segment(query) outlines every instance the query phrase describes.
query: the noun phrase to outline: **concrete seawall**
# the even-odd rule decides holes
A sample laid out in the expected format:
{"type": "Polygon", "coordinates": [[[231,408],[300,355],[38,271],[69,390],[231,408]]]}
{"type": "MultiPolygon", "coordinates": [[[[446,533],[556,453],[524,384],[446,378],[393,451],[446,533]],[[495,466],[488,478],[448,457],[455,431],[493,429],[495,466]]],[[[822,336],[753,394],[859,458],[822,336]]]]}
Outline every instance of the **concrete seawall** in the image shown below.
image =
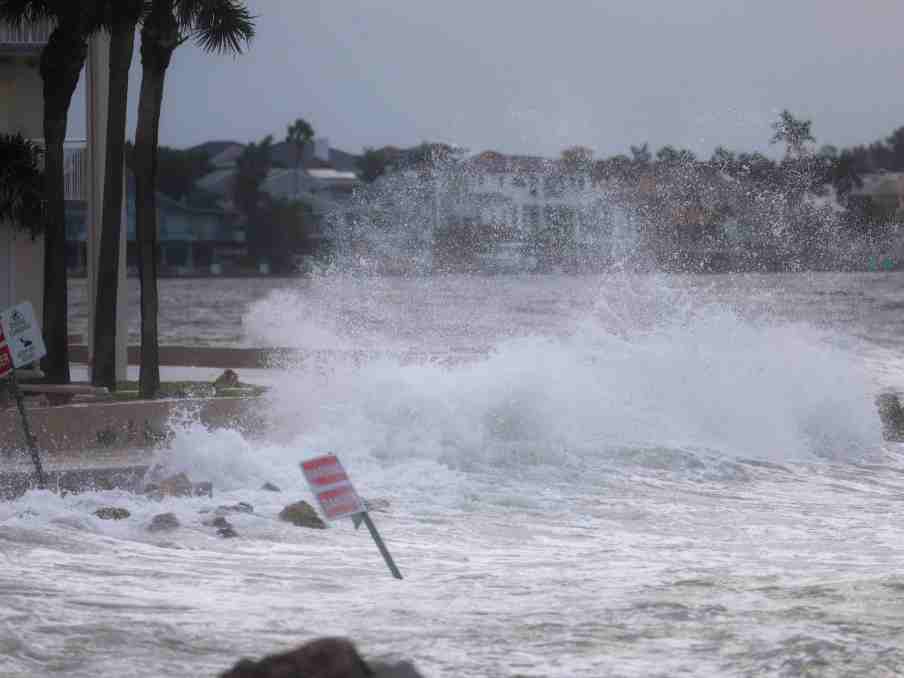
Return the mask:
{"type": "MultiPolygon", "coordinates": [[[[134,488],[151,462],[156,451],[172,434],[171,421],[187,416],[212,429],[230,428],[250,434],[262,431],[261,399],[219,397],[206,399],[180,399],[80,404],[29,409],[29,421],[37,441],[51,487],[71,491],[102,487],[134,488]]],[[[20,495],[33,485],[34,480],[18,414],[14,408],[0,412],[0,498],[12,498],[20,495]]]]}

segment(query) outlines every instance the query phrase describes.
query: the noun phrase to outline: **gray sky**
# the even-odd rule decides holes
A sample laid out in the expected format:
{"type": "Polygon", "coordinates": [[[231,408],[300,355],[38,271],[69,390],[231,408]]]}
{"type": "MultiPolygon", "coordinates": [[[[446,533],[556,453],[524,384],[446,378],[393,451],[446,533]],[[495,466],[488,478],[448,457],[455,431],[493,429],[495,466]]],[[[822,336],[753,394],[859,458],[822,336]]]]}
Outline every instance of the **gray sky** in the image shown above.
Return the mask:
{"type": "MultiPolygon", "coordinates": [[[[736,149],[768,151],[769,125],[783,107],[811,119],[818,142],[845,145],[873,141],[904,124],[904,46],[899,31],[904,22],[904,2],[897,0],[828,1],[824,0],[564,0],[549,2],[524,0],[248,0],[258,19],[258,35],[247,55],[236,58],[206,55],[190,44],[178,49],[169,73],[161,127],[161,143],[185,147],[208,139],[256,140],[270,133],[282,139],[288,121],[303,116],[336,147],[358,152],[363,146],[410,145],[426,140],[454,142],[471,148],[556,155],[568,145],[585,144],[602,156],[627,151],[629,145],[649,141],[654,149],[669,142],[708,155],[718,143],[736,149]]],[[[83,101],[73,106],[72,134],[84,135],[83,101]]],[[[141,74],[133,69],[133,105],[141,74]]]]}

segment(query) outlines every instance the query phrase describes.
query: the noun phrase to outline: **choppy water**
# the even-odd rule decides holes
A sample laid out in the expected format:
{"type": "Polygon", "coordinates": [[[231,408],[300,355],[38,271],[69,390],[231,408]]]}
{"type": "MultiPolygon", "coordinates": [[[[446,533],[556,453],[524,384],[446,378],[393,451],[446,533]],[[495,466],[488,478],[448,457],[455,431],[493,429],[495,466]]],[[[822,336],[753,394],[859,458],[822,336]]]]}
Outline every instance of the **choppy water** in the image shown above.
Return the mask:
{"type": "MultiPolygon", "coordinates": [[[[901,310],[904,306],[904,275],[680,277],[545,277],[284,281],[271,292],[239,282],[163,283],[197,314],[230,301],[243,323],[211,321],[194,342],[222,343],[238,333],[245,344],[339,349],[332,358],[290,367],[273,378],[270,434],[261,441],[186,424],[161,460],[217,485],[216,499],[171,499],[158,504],[112,491],[58,498],[35,492],[0,509],[0,675],[205,675],[221,670],[243,654],[261,655],[328,632],[352,636],[367,654],[409,657],[429,676],[892,676],[904,674],[904,457],[899,446],[882,442],[873,397],[883,387],[904,385],[901,310]],[[308,496],[296,463],[322,449],[339,453],[364,496],[389,499],[388,512],[373,514],[407,579],[392,580],[367,535],[343,523],[324,533],[301,530],[274,520],[283,504],[308,496]],[[256,514],[230,517],[242,538],[224,541],[202,523],[202,510],[237,501],[251,502],[256,514]],[[342,359],[342,350],[362,347],[426,352],[458,359],[400,363],[391,353],[362,365],[342,359]],[[164,536],[144,530],[152,514],[177,512],[184,527],[164,536]],[[101,522],[91,512],[108,503],[128,507],[134,517],[119,523],[101,522]],[[284,488],[280,495],[257,490],[267,480],[284,488]]],[[[173,310],[163,334],[185,332],[173,310]]]]}

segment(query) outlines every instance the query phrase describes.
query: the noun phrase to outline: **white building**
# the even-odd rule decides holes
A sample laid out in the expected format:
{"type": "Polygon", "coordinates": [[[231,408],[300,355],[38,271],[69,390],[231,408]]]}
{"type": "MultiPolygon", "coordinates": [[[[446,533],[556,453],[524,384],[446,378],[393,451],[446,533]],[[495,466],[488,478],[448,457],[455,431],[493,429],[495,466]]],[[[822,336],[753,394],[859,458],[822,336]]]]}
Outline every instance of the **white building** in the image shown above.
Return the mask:
{"type": "MultiPolygon", "coordinates": [[[[84,200],[88,208],[88,253],[89,333],[93,323],[103,192],[109,51],[108,37],[100,35],[91,40],[86,75],[87,140],[66,142],[65,196],[67,200],[84,200]]],[[[49,21],[13,27],[0,23],[0,133],[17,134],[40,143],[43,137],[43,85],[39,70],[41,52],[54,28],[49,21]]],[[[32,302],[39,319],[43,308],[43,241],[14,231],[9,224],[0,224],[0,308],[24,301],[32,302]]],[[[125,378],[126,358],[125,276],[126,230],[124,226],[122,233],[118,311],[119,322],[117,360],[118,377],[125,378]]]]}

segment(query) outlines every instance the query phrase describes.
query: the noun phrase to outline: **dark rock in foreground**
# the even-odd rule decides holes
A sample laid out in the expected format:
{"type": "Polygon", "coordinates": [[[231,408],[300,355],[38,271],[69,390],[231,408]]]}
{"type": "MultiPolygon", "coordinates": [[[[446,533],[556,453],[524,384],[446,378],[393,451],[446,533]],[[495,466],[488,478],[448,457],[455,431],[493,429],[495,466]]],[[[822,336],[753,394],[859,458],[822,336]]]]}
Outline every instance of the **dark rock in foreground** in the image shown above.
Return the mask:
{"type": "Polygon", "coordinates": [[[168,531],[180,527],[180,523],[177,517],[174,513],[162,513],[154,516],[147,528],[150,532],[168,531]]]}
{"type": "Polygon", "coordinates": [[[305,501],[299,501],[285,507],[279,514],[280,519],[300,527],[306,527],[316,529],[325,529],[326,525],[318,515],[315,509],[305,501]]]}
{"type": "Polygon", "coordinates": [[[131,514],[127,509],[116,507],[101,507],[94,512],[94,515],[103,520],[121,520],[129,518],[131,514]]]}
{"type": "Polygon", "coordinates": [[[883,426],[883,437],[889,441],[904,441],[904,409],[901,404],[899,394],[892,392],[886,392],[880,394],[876,399],[880,418],[883,426]]]}
{"type": "Polygon", "coordinates": [[[272,655],[258,661],[242,659],[230,670],[222,674],[220,678],[424,678],[407,662],[394,665],[379,663],[368,664],[359,654],[352,642],[341,638],[323,638],[305,644],[294,650],[282,654],[272,655]]]}
{"type": "Polygon", "coordinates": [[[280,488],[274,484],[270,482],[266,482],[261,488],[261,490],[266,491],[277,492],[281,492],[280,488]]]}

